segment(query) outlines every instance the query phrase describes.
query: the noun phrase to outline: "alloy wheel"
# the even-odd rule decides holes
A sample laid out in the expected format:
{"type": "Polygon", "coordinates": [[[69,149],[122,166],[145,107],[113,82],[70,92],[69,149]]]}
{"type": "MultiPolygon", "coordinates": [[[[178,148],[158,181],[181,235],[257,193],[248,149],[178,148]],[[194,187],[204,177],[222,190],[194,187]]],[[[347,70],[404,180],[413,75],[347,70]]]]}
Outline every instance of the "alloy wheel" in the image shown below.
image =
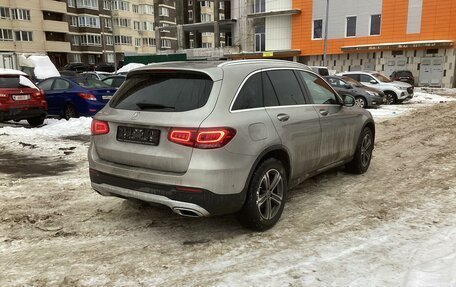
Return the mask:
{"type": "Polygon", "coordinates": [[[372,138],[370,134],[368,132],[364,137],[361,144],[361,163],[363,166],[367,166],[368,165],[372,155],[372,138]]]}
{"type": "Polygon", "coordinates": [[[261,216],[265,220],[269,220],[275,217],[279,211],[282,204],[283,198],[284,186],[282,177],[279,171],[275,169],[271,169],[266,172],[262,178],[257,191],[257,200],[256,202],[258,210],[261,216]]]}

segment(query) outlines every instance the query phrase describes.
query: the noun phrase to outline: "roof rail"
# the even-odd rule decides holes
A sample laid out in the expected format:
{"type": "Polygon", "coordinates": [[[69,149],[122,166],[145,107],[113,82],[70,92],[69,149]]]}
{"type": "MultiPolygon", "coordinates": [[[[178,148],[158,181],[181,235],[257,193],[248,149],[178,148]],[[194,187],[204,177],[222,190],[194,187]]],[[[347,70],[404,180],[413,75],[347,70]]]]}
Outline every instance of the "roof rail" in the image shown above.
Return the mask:
{"type": "Polygon", "coordinates": [[[224,62],[218,65],[217,67],[223,67],[240,64],[253,63],[251,64],[258,63],[268,63],[272,62],[281,63],[286,63],[300,65],[305,65],[297,62],[296,62],[284,60],[270,59],[248,59],[246,60],[233,60],[224,62]]]}

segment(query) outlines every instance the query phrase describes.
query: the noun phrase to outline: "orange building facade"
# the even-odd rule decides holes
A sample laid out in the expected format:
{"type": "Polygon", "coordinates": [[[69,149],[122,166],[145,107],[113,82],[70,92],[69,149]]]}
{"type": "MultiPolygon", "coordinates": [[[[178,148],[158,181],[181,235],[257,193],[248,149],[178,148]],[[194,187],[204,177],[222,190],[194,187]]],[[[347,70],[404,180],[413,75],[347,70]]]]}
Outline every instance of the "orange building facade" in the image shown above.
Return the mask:
{"type": "Polygon", "coordinates": [[[293,9],[299,9],[302,13],[292,16],[292,49],[300,51],[299,61],[311,65],[322,65],[338,72],[352,70],[378,70],[389,76],[394,70],[411,70],[420,85],[455,87],[456,41],[456,0],[329,0],[329,10],[325,0],[292,0],[293,9]],[[327,62],[323,61],[325,34],[327,39],[327,62]]]}

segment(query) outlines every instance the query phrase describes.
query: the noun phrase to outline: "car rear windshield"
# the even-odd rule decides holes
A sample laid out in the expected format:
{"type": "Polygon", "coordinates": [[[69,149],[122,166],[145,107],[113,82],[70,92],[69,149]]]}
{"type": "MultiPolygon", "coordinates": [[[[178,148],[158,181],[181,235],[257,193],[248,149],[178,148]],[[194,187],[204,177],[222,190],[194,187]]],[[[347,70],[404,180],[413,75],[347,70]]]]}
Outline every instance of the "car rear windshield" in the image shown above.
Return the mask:
{"type": "Polygon", "coordinates": [[[99,80],[91,78],[84,78],[80,77],[82,78],[73,78],[72,80],[76,82],[79,85],[85,88],[91,89],[98,88],[110,88],[110,86],[103,82],[99,80]]]}
{"type": "Polygon", "coordinates": [[[205,74],[192,72],[149,72],[130,76],[118,91],[110,103],[111,107],[120,109],[131,110],[138,110],[168,112],[182,112],[197,109],[205,105],[209,97],[212,88],[213,82],[211,78],[205,74]]]}
{"type": "Polygon", "coordinates": [[[26,77],[21,75],[0,75],[0,88],[16,89],[17,87],[18,89],[25,88],[31,88],[38,89],[32,81],[26,77]]]}

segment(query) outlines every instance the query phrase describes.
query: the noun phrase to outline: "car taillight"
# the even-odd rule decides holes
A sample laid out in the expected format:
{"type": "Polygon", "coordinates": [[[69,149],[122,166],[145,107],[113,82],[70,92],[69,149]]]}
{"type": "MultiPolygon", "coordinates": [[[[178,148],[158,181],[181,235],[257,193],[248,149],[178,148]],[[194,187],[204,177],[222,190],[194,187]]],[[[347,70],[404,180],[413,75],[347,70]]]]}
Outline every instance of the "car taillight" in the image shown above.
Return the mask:
{"type": "Polygon", "coordinates": [[[4,94],[0,93],[0,100],[8,99],[9,95],[8,94],[4,94]]]}
{"type": "Polygon", "coordinates": [[[108,122],[93,119],[91,125],[91,134],[94,135],[101,135],[109,133],[109,126],[108,122]]]}
{"type": "Polygon", "coordinates": [[[213,149],[222,147],[229,143],[236,134],[236,130],[231,128],[225,127],[220,128],[203,128],[197,129],[173,128],[169,131],[168,136],[168,140],[174,143],[197,148],[204,149],[213,149]]]}
{"type": "Polygon", "coordinates": [[[91,94],[85,93],[79,93],[78,96],[86,100],[95,101],[97,100],[95,96],[91,94]]]}

